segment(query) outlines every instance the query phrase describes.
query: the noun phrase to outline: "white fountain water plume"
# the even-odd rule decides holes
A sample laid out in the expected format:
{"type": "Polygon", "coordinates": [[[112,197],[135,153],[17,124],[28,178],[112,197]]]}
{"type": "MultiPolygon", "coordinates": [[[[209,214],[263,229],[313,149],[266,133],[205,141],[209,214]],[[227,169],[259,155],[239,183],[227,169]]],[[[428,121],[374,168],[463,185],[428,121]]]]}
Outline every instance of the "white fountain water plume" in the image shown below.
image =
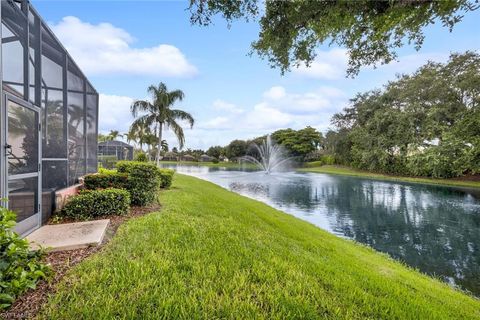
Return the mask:
{"type": "Polygon", "coordinates": [[[255,143],[252,143],[252,146],[258,153],[260,160],[253,156],[247,155],[241,158],[243,160],[255,164],[258,168],[262,170],[267,174],[268,174],[277,169],[288,162],[291,158],[285,157],[283,149],[280,145],[273,143],[270,135],[267,135],[266,139],[259,145],[255,143]]]}

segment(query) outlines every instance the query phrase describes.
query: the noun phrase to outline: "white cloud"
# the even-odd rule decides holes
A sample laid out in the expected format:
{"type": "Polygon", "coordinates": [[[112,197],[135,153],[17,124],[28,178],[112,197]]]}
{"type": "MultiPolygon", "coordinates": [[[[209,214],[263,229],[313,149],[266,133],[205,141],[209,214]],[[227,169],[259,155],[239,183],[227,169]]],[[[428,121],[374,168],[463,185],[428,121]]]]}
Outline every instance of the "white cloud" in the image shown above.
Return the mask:
{"type": "Polygon", "coordinates": [[[133,120],[132,116],[130,112],[130,107],[134,99],[130,97],[104,94],[99,94],[99,132],[106,133],[112,130],[117,130],[123,133],[127,132],[130,125],[133,120]]]}
{"type": "Polygon", "coordinates": [[[115,74],[120,73],[125,74],[182,77],[191,77],[198,73],[197,68],[191,64],[177,47],[169,44],[160,44],[154,47],[140,48],[135,48],[131,46],[135,39],[128,32],[109,23],[102,23],[95,25],[81,21],[78,17],[66,16],[59,23],[50,25],[52,29],[84,72],[90,75],[97,74],[115,74]]]}
{"type": "Polygon", "coordinates": [[[348,61],[348,55],[347,50],[337,48],[329,51],[319,51],[314,61],[313,60],[309,66],[302,62],[298,68],[292,69],[294,73],[308,78],[332,80],[344,78],[348,61]]]}
{"type": "Polygon", "coordinates": [[[213,108],[216,110],[222,111],[226,111],[230,113],[239,114],[244,112],[244,110],[238,107],[234,104],[230,103],[220,99],[218,99],[213,102],[213,108]]]}
{"type": "Polygon", "coordinates": [[[265,99],[278,100],[284,98],[286,95],[286,89],[281,86],[274,86],[269,89],[270,90],[265,91],[263,95],[265,99]]]}
{"type": "MultiPolygon", "coordinates": [[[[263,134],[277,129],[290,127],[298,129],[310,125],[325,130],[329,124],[331,114],[342,109],[347,99],[342,91],[333,87],[321,87],[314,91],[301,93],[290,93],[283,87],[279,86],[275,86],[263,92],[262,99],[249,110],[245,111],[241,116],[237,114],[222,114],[222,116],[217,116],[200,124],[199,128],[207,130],[226,130],[236,132],[239,138],[240,137],[255,133],[263,134]]],[[[223,100],[216,100],[213,105],[218,105],[218,102],[223,100]]],[[[232,109],[230,107],[225,110],[232,109]]]]}
{"type": "Polygon", "coordinates": [[[229,125],[229,119],[230,118],[218,116],[220,117],[216,117],[200,125],[201,128],[206,128],[206,129],[210,128],[221,129],[228,129],[229,125]]]}

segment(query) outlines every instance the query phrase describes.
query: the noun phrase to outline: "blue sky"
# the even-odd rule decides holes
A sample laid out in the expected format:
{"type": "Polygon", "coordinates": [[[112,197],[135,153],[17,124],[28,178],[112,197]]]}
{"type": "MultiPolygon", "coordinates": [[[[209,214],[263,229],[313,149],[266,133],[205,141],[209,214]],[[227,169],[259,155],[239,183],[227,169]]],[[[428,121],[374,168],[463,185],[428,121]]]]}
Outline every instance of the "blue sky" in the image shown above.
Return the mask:
{"type": "MultiPolygon", "coordinates": [[[[397,73],[412,72],[428,60],[445,61],[450,53],[480,49],[480,25],[479,12],[469,13],[451,34],[439,24],[426,28],[426,41],[419,53],[409,46],[399,51],[399,62],[377,68],[364,68],[356,79],[345,79],[346,55],[344,48],[318,47],[319,56],[310,69],[301,68],[283,76],[256,55],[249,56],[251,42],[258,37],[258,24],[236,21],[229,29],[223,19],[217,19],[214,25],[203,27],[190,25],[186,1],[67,1],[33,0],[33,4],[67,48],[100,94],[100,130],[105,133],[114,128],[124,133],[133,119],[129,113],[129,105],[135,99],[147,98],[146,87],[164,81],[170,89],[183,89],[187,98],[177,106],[189,112],[197,119],[193,130],[186,129],[186,148],[205,148],[217,144],[224,145],[236,138],[246,139],[287,127],[298,129],[309,125],[324,131],[328,129],[331,115],[341,110],[357,92],[376,88],[393,79],[397,73]]],[[[175,137],[167,133],[167,139],[171,147],[176,145],[175,137]]]]}

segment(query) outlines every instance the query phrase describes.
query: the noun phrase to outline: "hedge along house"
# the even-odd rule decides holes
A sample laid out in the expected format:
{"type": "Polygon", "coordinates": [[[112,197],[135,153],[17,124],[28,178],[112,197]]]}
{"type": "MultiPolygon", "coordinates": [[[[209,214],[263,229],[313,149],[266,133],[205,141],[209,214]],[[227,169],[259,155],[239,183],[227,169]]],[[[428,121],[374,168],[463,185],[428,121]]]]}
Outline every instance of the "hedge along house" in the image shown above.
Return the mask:
{"type": "Polygon", "coordinates": [[[78,178],[88,173],[97,172],[98,94],[46,24],[27,0],[1,0],[1,70],[0,147],[0,197],[8,199],[1,204],[17,212],[17,232],[24,235],[34,230],[47,220],[54,208],[57,194],[78,183],[78,178]]]}

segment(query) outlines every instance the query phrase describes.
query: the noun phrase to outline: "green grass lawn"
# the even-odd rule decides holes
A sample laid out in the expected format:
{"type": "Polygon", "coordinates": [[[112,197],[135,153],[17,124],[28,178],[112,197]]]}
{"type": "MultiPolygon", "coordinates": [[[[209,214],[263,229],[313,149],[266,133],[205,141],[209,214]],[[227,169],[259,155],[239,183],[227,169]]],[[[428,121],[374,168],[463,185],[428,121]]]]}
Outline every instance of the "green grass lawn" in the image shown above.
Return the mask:
{"type": "Polygon", "coordinates": [[[472,181],[456,179],[435,179],[431,178],[409,177],[396,176],[374,173],[358,170],[352,168],[341,166],[325,165],[321,166],[307,167],[298,169],[298,171],[305,172],[323,173],[332,174],[336,174],[353,176],[362,177],[373,179],[396,181],[401,181],[414,183],[431,184],[440,185],[455,186],[473,188],[480,188],[480,181],[472,181]]]}
{"type": "Polygon", "coordinates": [[[121,226],[113,240],[99,253],[91,257],[70,271],[44,309],[41,318],[48,319],[220,319],[313,319],[317,318],[346,319],[480,319],[480,301],[455,290],[438,281],[406,267],[371,249],[332,235],[312,225],[253,200],[235,194],[210,183],[191,177],[176,175],[172,188],[161,193],[162,211],[127,222],[121,226]]]}

